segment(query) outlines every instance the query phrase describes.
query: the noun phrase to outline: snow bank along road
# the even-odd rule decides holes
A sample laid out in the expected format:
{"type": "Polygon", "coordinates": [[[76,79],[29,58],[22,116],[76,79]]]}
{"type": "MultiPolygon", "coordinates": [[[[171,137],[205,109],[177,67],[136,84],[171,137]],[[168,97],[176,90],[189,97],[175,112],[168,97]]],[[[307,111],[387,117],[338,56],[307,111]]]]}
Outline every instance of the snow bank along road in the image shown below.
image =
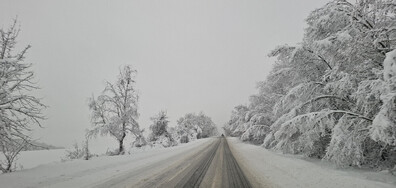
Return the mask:
{"type": "Polygon", "coordinates": [[[227,142],[224,137],[213,139],[203,147],[198,148],[194,151],[190,151],[189,153],[185,153],[184,157],[177,162],[165,169],[149,177],[137,182],[132,182],[128,183],[128,179],[132,174],[126,174],[122,177],[119,177],[100,184],[96,187],[189,187],[208,187],[247,188],[252,187],[245,175],[232,154],[227,142]]]}
{"type": "Polygon", "coordinates": [[[227,139],[230,145],[234,155],[242,167],[249,169],[248,171],[245,171],[247,176],[253,180],[261,184],[253,186],[255,187],[294,188],[396,188],[396,177],[388,173],[385,174],[373,171],[369,171],[361,169],[339,169],[332,164],[324,161],[314,160],[291,155],[285,155],[264,149],[263,147],[244,143],[237,138],[228,138],[227,139]]]}
{"type": "Polygon", "coordinates": [[[0,175],[0,187],[14,188],[15,187],[63,187],[67,188],[86,187],[97,187],[101,188],[116,187],[211,187],[252,187],[236,161],[225,138],[207,138],[169,148],[144,149],[135,151],[131,155],[117,156],[106,156],[94,158],[88,161],[82,160],[78,160],[63,162],[55,162],[38,166],[34,168],[0,175]]]}
{"type": "Polygon", "coordinates": [[[243,143],[236,138],[207,138],[169,148],[145,148],[135,151],[131,155],[98,157],[87,161],[83,160],[77,160],[65,162],[55,162],[38,166],[34,168],[0,175],[0,187],[11,188],[18,187],[54,187],[58,188],[97,187],[101,188],[106,187],[199,187],[252,187],[275,188],[315,188],[320,187],[337,188],[341,187],[352,188],[396,188],[396,181],[394,176],[388,177],[383,174],[352,170],[342,170],[320,163],[308,161],[290,156],[278,154],[267,150],[261,147],[243,143]]]}

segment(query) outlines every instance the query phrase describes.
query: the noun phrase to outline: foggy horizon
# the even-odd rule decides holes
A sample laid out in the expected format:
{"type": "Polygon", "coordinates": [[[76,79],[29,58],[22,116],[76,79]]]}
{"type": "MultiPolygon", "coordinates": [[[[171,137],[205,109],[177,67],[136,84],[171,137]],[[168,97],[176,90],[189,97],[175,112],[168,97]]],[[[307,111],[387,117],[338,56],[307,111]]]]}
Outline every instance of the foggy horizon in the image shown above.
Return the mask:
{"type": "Polygon", "coordinates": [[[42,187],[150,188],[155,187],[267,188],[366,187],[395,188],[396,180],[396,0],[322,0],[286,1],[264,0],[116,0],[61,1],[57,0],[1,0],[2,9],[0,16],[0,186],[9,188],[42,187]]]}
{"type": "Polygon", "coordinates": [[[266,1],[184,1],[178,0],[166,1],[122,1],[118,2],[102,1],[24,1],[2,0],[3,10],[0,14],[0,27],[7,28],[16,17],[21,27],[17,48],[23,48],[28,44],[32,45],[24,62],[32,63],[38,85],[41,89],[36,92],[36,96],[43,98],[43,103],[49,106],[43,113],[48,119],[42,122],[44,128],[33,127],[33,138],[38,138],[43,142],[59,146],[69,147],[74,140],[80,142],[84,136],[84,130],[92,127],[90,123],[90,113],[87,100],[93,95],[97,96],[104,88],[104,81],[115,82],[121,65],[130,65],[137,70],[137,88],[140,94],[138,123],[147,131],[152,116],[163,110],[167,111],[171,126],[176,126],[176,120],[188,113],[198,113],[202,111],[214,121],[219,129],[228,121],[232,110],[238,104],[248,104],[249,95],[257,92],[255,83],[265,80],[274,60],[267,57],[268,53],[280,44],[294,44],[302,40],[305,24],[304,20],[312,10],[324,5],[327,1],[317,1],[311,0],[294,2],[266,1]]]}

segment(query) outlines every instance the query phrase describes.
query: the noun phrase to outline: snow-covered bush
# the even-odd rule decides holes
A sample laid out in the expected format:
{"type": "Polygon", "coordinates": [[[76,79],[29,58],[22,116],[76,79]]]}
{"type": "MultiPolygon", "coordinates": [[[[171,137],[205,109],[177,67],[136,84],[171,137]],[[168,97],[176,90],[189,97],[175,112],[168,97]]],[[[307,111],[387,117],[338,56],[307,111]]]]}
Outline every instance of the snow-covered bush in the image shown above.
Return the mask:
{"type": "Polygon", "coordinates": [[[132,147],[139,147],[137,148],[142,147],[148,144],[147,143],[147,142],[143,135],[140,135],[136,137],[134,142],[132,142],[132,147]]]}
{"type": "Polygon", "coordinates": [[[29,143],[29,141],[25,140],[16,141],[16,140],[6,142],[1,139],[0,140],[0,150],[4,157],[4,159],[0,159],[0,170],[4,173],[8,173],[16,170],[16,164],[17,158],[19,154],[29,143]]]}
{"type": "Polygon", "coordinates": [[[169,147],[176,146],[177,144],[177,142],[172,138],[170,134],[164,134],[156,138],[156,140],[150,142],[149,145],[151,145],[153,147],[169,147]]]}
{"type": "Polygon", "coordinates": [[[177,143],[170,133],[168,131],[168,122],[169,124],[168,118],[166,112],[162,111],[160,113],[155,116],[151,118],[152,122],[152,125],[150,125],[150,130],[151,132],[148,138],[148,141],[149,139],[151,145],[160,145],[164,147],[169,147],[177,145],[177,143]]]}
{"type": "Polygon", "coordinates": [[[159,114],[155,116],[150,118],[153,122],[152,126],[151,124],[150,127],[151,132],[150,135],[150,140],[155,139],[155,137],[160,136],[166,133],[167,132],[167,128],[169,121],[167,120],[168,118],[165,111],[160,111],[159,114]]]}
{"type": "Polygon", "coordinates": [[[72,149],[66,150],[65,158],[62,160],[67,160],[80,159],[89,160],[89,159],[94,156],[90,153],[89,149],[88,140],[87,138],[86,140],[80,147],[78,143],[74,143],[72,149]]]}

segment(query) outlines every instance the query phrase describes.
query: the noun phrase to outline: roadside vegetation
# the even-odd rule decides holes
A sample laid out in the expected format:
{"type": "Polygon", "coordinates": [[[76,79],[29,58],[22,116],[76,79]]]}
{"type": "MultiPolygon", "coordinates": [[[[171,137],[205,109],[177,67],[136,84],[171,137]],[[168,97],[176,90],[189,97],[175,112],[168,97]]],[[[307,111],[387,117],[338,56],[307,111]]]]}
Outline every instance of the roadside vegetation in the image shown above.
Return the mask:
{"type": "Polygon", "coordinates": [[[298,154],[329,161],[343,167],[352,166],[395,170],[396,166],[396,27],[396,5],[394,0],[380,0],[372,1],[360,0],[355,3],[342,0],[333,0],[322,7],[313,11],[306,19],[307,26],[303,38],[298,45],[280,45],[268,54],[276,60],[272,70],[266,80],[257,84],[258,92],[249,98],[249,104],[236,106],[232,112],[231,118],[224,128],[227,135],[239,137],[244,141],[259,144],[268,149],[279,150],[285,153],[298,154]]]}
{"type": "Polygon", "coordinates": [[[14,20],[12,24],[6,29],[0,28],[0,151],[4,158],[3,160],[0,160],[0,170],[4,173],[13,172],[16,168],[15,162],[20,152],[29,148],[33,147],[33,142],[29,135],[30,131],[35,127],[41,127],[41,121],[45,119],[41,111],[47,107],[40,101],[42,100],[32,94],[35,90],[39,89],[34,79],[35,74],[32,70],[32,64],[25,61],[26,55],[31,46],[28,45],[17,52],[17,39],[20,31],[17,20],[14,20]]]}
{"type": "MultiPolygon", "coordinates": [[[[211,119],[202,113],[198,115],[191,113],[180,119],[177,127],[169,127],[166,112],[161,112],[151,118],[152,122],[148,139],[143,136],[144,129],[140,128],[138,121],[139,116],[138,109],[139,94],[135,85],[137,72],[130,64],[120,68],[119,74],[115,82],[106,82],[103,90],[97,97],[91,96],[88,106],[91,112],[91,120],[92,128],[86,131],[86,141],[81,145],[75,143],[72,149],[66,151],[65,159],[89,159],[94,155],[90,153],[88,144],[89,140],[97,136],[110,136],[116,139],[119,147],[108,153],[110,155],[120,155],[125,154],[125,138],[129,135],[133,137],[132,147],[141,147],[147,145],[153,146],[170,147],[196,139],[209,137],[217,134],[217,130],[211,119]]],[[[20,29],[16,19],[7,29],[0,28],[0,151],[3,156],[0,159],[0,169],[2,173],[8,173],[16,170],[16,161],[21,151],[43,148],[49,147],[38,143],[30,138],[30,132],[37,127],[42,127],[41,122],[46,119],[42,112],[47,106],[42,103],[40,98],[33,95],[34,91],[40,89],[34,78],[35,74],[32,70],[32,64],[25,60],[27,52],[31,48],[30,44],[18,52],[16,44],[20,29]]]]}
{"type": "MultiPolygon", "coordinates": [[[[141,129],[138,120],[139,116],[138,109],[138,100],[139,98],[138,91],[135,87],[136,82],[135,79],[137,71],[133,69],[131,65],[126,65],[120,69],[117,81],[114,83],[107,81],[105,88],[101,94],[95,98],[94,96],[90,98],[89,107],[91,111],[91,123],[93,128],[87,131],[87,138],[89,139],[98,135],[105,136],[109,135],[117,140],[119,144],[119,148],[108,153],[111,155],[120,155],[125,154],[125,145],[124,140],[130,134],[135,140],[131,143],[132,147],[142,147],[146,145],[153,147],[169,147],[178,145],[180,143],[187,143],[194,140],[214,136],[218,134],[217,128],[212,120],[202,112],[198,114],[193,113],[189,113],[179,119],[176,127],[169,127],[168,124],[169,123],[167,113],[162,111],[150,118],[152,123],[149,127],[149,134],[147,138],[143,135],[144,129],[141,129]]],[[[75,152],[79,153],[76,148],[75,152]]]]}

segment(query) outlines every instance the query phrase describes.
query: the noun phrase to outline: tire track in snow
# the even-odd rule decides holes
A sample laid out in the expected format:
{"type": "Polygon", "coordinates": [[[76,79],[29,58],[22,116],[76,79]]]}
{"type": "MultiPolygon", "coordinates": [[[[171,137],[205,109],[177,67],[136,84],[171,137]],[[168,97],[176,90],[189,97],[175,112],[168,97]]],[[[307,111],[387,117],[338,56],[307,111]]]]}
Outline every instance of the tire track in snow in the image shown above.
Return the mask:
{"type": "Polygon", "coordinates": [[[252,186],[242,169],[233,155],[225,138],[221,137],[216,139],[213,143],[208,146],[203,150],[197,151],[192,154],[184,160],[179,162],[163,172],[131,186],[132,187],[172,187],[181,188],[204,187],[216,187],[239,188],[250,188],[252,186]]]}

